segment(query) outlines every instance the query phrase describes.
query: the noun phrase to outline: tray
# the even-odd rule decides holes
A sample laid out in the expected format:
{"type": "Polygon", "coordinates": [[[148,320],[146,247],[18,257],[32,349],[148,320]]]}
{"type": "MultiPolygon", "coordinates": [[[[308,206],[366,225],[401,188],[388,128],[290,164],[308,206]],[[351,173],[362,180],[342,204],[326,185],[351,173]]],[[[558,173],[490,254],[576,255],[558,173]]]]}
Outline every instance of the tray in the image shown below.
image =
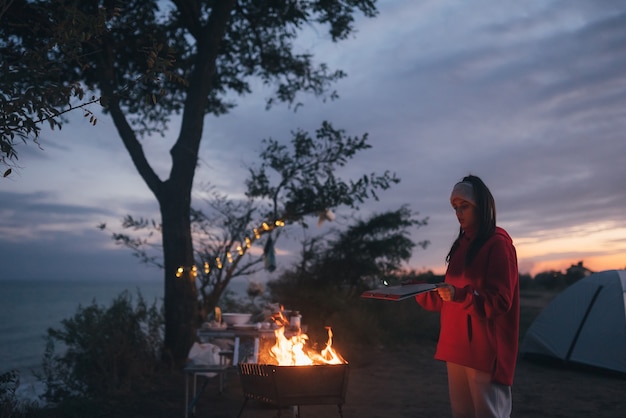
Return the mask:
{"type": "Polygon", "coordinates": [[[361,294],[361,298],[382,299],[380,300],[400,301],[412,297],[418,294],[435,290],[438,287],[434,284],[424,283],[419,283],[417,284],[412,284],[393,286],[388,286],[366,291],[361,294]]]}

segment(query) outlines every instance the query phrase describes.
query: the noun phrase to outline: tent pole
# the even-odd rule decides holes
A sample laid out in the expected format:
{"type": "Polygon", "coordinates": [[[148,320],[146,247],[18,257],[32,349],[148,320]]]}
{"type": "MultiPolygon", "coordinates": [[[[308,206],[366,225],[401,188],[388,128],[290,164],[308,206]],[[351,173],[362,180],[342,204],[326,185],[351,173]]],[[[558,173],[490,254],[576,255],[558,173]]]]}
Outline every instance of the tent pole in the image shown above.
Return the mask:
{"type": "Polygon", "coordinates": [[[588,306],[586,311],[581,321],[574,337],[565,358],[565,363],[569,362],[572,352],[576,345],[578,339],[583,327],[594,304],[600,292],[603,288],[603,285],[600,285],[595,292],[591,301],[588,306]]]}

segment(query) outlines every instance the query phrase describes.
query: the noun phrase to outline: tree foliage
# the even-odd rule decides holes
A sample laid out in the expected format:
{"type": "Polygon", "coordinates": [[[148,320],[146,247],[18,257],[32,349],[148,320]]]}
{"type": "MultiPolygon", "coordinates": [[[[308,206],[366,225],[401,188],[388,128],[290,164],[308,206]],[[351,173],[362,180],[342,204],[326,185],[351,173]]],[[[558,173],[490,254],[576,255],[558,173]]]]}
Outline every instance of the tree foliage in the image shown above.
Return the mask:
{"type": "MultiPolygon", "coordinates": [[[[368,198],[377,199],[376,190],[385,189],[400,181],[395,174],[388,172],[363,176],[356,181],[345,180],[338,175],[338,168],[342,167],[359,152],[370,148],[366,135],[359,137],[348,137],[343,130],[338,130],[325,121],[314,137],[303,131],[293,132],[291,143],[287,145],[271,139],[264,140],[265,148],[260,154],[260,165],[249,167],[249,177],[246,181],[246,200],[234,200],[209,187],[209,198],[205,200],[205,210],[191,208],[191,223],[195,255],[195,271],[199,295],[199,321],[203,320],[217,305],[232,278],[252,275],[260,270],[264,256],[262,251],[250,252],[253,246],[264,248],[270,238],[276,244],[283,229],[295,224],[308,227],[307,218],[311,215],[317,216],[331,207],[346,207],[354,209],[368,198]]],[[[370,235],[389,240],[397,252],[386,262],[381,262],[388,271],[397,268],[401,260],[409,258],[412,244],[402,229],[425,223],[411,218],[410,210],[404,208],[399,211],[380,216],[360,226],[362,236],[370,235]],[[391,229],[399,230],[395,236],[388,235],[391,229]]],[[[123,228],[133,230],[129,233],[113,233],[114,241],[128,248],[145,263],[163,267],[161,249],[159,241],[161,226],[157,221],[129,216],[124,217],[123,228]]],[[[383,259],[391,255],[384,243],[381,247],[368,249],[372,252],[380,250],[381,254],[373,254],[373,259],[383,259]]],[[[361,239],[356,231],[351,238],[361,239]]]]}
{"type": "MultiPolygon", "coordinates": [[[[376,13],[375,0],[317,0],[305,1],[227,0],[213,1],[175,0],[168,2],[153,0],[82,0],[35,0],[19,4],[41,5],[47,19],[41,22],[25,12],[18,15],[24,25],[48,25],[62,19],[72,7],[92,17],[105,10],[107,30],[99,36],[90,36],[78,45],[80,60],[59,60],[60,72],[53,77],[57,84],[68,85],[80,83],[100,97],[106,113],[110,116],[137,171],[156,198],[160,207],[164,273],[165,347],[176,360],[183,361],[194,338],[193,319],[197,316],[196,301],[197,291],[192,268],[195,262],[191,225],[191,194],[201,141],[205,136],[205,115],[222,115],[235,105],[234,98],[250,92],[258,81],[274,91],[267,101],[268,107],[280,102],[296,108],[300,92],[311,93],[323,98],[336,97],[331,85],[346,74],[315,62],[310,51],[299,51],[294,43],[309,26],[327,30],[331,41],[343,40],[353,33],[356,12],[372,18],[376,13]],[[154,135],[164,134],[172,117],[180,118],[180,131],[170,151],[171,165],[167,178],[161,179],[150,163],[144,150],[154,135]],[[149,72],[155,62],[166,62],[168,71],[161,76],[149,72]],[[118,16],[111,13],[116,7],[120,10],[118,16]],[[181,276],[176,274],[182,268],[185,273],[181,276]]],[[[50,38],[36,30],[32,36],[20,38],[16,47],[26,50],[36,49],[41,39],[50,38]]]]}
{"type": "MultiPolygon", "coordinates": [[[[85,55],[84,44],[107,35],[114,21],[120,17],[121,8],[112,5],[91,10],[82,10],[76,2],[64,2],[60,8],[50,6],[62,2],[12,0],[3,2],[0,8],[0,64],[3,76],[0,80],[0,166],[8,167],[2,175],[6,178],[11,172],[13,163],[19,158],[15,145],[20,141],[26,144],[30,138],[37,145],[42,125],[46,124],[52,129],[60,129],[67,121],[66,114],[79,109],[94,127],[97,123],[96,115],[91,109],[91,105],[106,105],[106,98],[89,93],[89,88],[81,81],[81,75],[91,66],[85,55]],[[72,67],[74,71],[70,77],[63,72],[72,67]]],[[[172,56],[158,56],[160,46],[154,45],[137,52],[147,54],[146,71],[122,86],[129,96],[134,85],[160,76],[173,77],[170,68],[172,64],[172,56]]]]}
{"type": "Polygon", "coordinates": [[[385,279],[402,273],[403,266],[411,257],[413,248],[418,245],[423,248],[428,245],[428,241],[414,242],[410,237],[411,230],[427,225],[427,218],[421,219],[405,206],[396,210],[373,215],[367,220],[356,220],[344,230],[333,229],[331,237],[314,237],[303,242],[300,260],[296,265],[275,283],[271,281],[270,288],[275,289],[284,286],[308,290],[314,288],[332,291],[342,290],[344,296],[351,297],[359,294],[365,289],[381,285],[385,279]]]}
{"type": "Polygon", "coordinates": [[[337,239],[331,242],[329,250],[322,253],[323,257],[319,262],[317,274],[318,278],[328,283],[347,287],[352,290],[360,293],[361,290],[382,284],[384,279],[396,274],[401,270],[403,263],[410,259],[413,248],[418,244],[422,249],[428,245],[428,241],[422,241],[416,244],[410,239],[409,235],[412,228],[426,226],[427,219],[417,219],[408,207],[404,206],[397,210],[374,215],[366,221],[357,221],[345,231],[338,234],[337,239]]]}
{"type": "Polygon", "coordinates": [[[42,122],[47,123],[52,129],[61,128],[64,114],[76,108],[81,108],[86,116],[90,117],[92,123],[96,123],[95,115],[86,106],[100,101],[94,97],[85,99],[86,92],[79,81],[62,80],[63,65],[59,61],[73,61],[80,62],[80,45],[82,41],[94,35],[99,37],[106,29],[106,17],[102,10],[94,15],[84,14],[74,7],[67,9],[67,13],[51,19],[45,8],[40,4],[22,0],[4,1],[0,10],[0,64],[3,76],[0,80],[0,165],[9,167],[2,176],[7,177],[11,172],[10,164],[19,158],[15,146],[18,141],[27,142],[30,137],[37,144],[42,122]],[[72,103],[72,98],[81,101],[77,105],[72,103]]]}
{"type": "Polygon", "coordinates": [[[280,217],[288,221],[302,221],[305,216],[322,212],[329,208],[344,205],[351,208],[356,208],[368,198],[377,199],[376,189],[384,190],[399,181],[393,173],[386,172],[381,175],[376,174],[364,175],[356,181],[344,181],[335,173],[359,152],[370,148],[366,135],[359,137],[346,136],[344,131],[335,129],[329,122],[323,122],[313,138],[305,131],[299,130],[293,133],[292,150],[275,140],[270,139],[264,140],[266,147],[261,154],[262,163],[259,167],[250,169],[250,177],[247,181],[247,197],[266,199],[269,204],[268,211],[263,214],[268,219],[280,217]],[[272,183],[272,173],[279,179],[272,183]]]}

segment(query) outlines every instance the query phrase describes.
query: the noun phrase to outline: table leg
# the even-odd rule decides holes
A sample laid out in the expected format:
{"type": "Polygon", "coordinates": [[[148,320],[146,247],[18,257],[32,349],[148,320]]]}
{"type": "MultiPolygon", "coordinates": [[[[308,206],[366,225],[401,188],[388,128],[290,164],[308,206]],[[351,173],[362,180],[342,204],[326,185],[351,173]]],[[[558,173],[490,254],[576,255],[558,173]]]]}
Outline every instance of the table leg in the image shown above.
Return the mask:
{"type": "Polygon", "coordinates": [[[193,392],[194,398],[196,397],[197,385],[197,374],[193,373],[189,374],[185,373],[185,412],[184,417],[187,418],[189,413],[190,412],[195,413],[195,404],[190,408],[189,395],[189,380],[191,377],[193,384],[193,392]]]}
{"type": "Polygon", "coordinates": [[[259,341],[259,337],[255,337],[254,340],[253,363],[258,363],[258,356],[260,343],[259,341]]]}
{"type": "Polygon", "coordinates": [[[237,367],[239,359],[239,355],[240,337],[238,336],[235,337],[233,352],[233,358],[232,365],[237,367]]]}

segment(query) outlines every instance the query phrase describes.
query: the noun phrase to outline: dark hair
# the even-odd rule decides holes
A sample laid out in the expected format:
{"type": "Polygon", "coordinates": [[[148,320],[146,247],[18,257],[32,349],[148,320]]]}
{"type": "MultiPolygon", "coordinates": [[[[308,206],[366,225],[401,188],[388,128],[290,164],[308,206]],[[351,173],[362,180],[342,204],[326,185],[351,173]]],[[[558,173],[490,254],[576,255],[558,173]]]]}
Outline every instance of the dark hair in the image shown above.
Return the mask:
{"type": "MultiPolygon", "coordinates": [[[[480,249],[489,238],[495,233],[496,225],[496,212],[495,201],[490,191],[483,181],[478,177],[470,174],[462,179],[463,182],[467,182],[472,184],[474,191],[478,224],[478,228],[476,236],[469,246],[465,262],[466,265],[470,265],[480,249]]],[[[451,257],[458,247],[464,232],[459,227],[459,233],[446,257],[446,262],[449,263],[451,257]]]]}

